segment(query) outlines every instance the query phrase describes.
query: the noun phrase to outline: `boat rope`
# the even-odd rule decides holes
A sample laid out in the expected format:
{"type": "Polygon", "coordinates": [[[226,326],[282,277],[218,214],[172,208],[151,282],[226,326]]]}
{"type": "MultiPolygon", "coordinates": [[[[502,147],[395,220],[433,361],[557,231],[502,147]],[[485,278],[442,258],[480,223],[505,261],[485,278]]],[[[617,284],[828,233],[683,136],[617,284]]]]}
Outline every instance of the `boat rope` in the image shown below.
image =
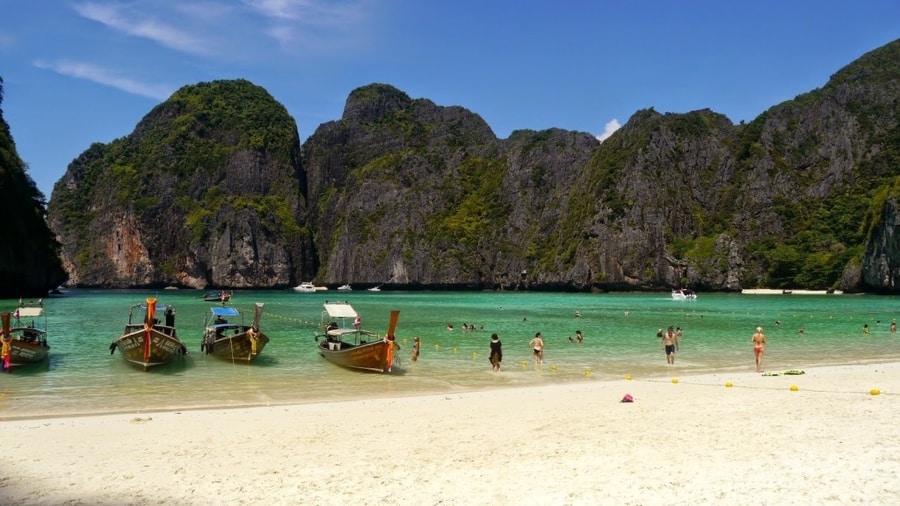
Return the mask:
{"type": "MultiPolygon", "coordinates": [[[[808,392],[832,394],[853,395],[864,393],[870,395],[900,395],[900,392],[886,392],[874,389],[868,391],[850,390],[835,390],[808,388],[804,387],[801,391],[808,392]]],[[[677,377],[670,380],[655,378],[648,378],[646,379],[629,379],[633,381],[641,381],[651,383],[661,383],[686,384],[696,386],[716,387],[721,388],[723,384],[719,383],[713,384],[705,382],[680,381],[677,377]]],[[[740,385],[729,381],[724,384],[725,388],[737,388],[767,390],[784,390],[787,388],[783,386],[778,387],[774,386],[760,386],[740,385]]],[[[792,385],[788,388],[792,391],[799,391],[796,385],[792,385]]]]}
{"type": "Polygon", "coordinates": [[[278,314],[267,311],[266,310],[263,314],[268,317],[276,318],[281,320],[293,322],[311,326],[318,327],[321,323],[299,318],[291,317],[278,314]]]}

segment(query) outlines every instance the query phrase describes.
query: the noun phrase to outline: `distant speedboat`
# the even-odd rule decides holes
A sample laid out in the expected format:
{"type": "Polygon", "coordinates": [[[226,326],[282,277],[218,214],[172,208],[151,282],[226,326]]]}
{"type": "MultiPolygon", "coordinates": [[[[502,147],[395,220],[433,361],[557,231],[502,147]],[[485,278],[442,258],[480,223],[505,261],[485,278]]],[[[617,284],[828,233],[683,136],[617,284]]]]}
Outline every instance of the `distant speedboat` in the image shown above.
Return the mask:
{"type": "Polygon", "coordinates": [[[688,289],[672,289],[672,298],[675,300],[696,300],[697,296],[696,292],[692,290],[688,289]]]}
{"type": "Polygon", "coordinates": [[[338,290],[347,291],[352,291],[351,285],[349,284],[346,284],[342,285],[337,288],[338,290]]]}
{"type": "Polygon", "coordinates": [[[372,287],[367,289],[367,291],[374,292],[380,292],[381,290],[381,288],[379,288],[383,285],[377,285],[379,286],[372,287]]]}
{"type": "Polygon", "coordinates": [[[313,293],[316,291],[316,287],[310,282],[304,282],[299,285],[294,287],[293,286],[293,291],[300,293],[313,293]]]}

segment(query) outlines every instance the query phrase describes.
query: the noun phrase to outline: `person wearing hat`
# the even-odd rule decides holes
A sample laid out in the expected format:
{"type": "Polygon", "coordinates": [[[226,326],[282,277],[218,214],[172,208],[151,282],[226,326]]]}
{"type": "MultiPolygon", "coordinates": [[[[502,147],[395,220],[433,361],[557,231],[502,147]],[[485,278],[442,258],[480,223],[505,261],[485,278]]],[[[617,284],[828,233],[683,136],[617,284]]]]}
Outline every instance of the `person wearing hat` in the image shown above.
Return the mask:
{"type": "Polygon", "coordinates": [[[500,341],[499,336],[494,332],[491,337],[490,346],[490,352],[489,359],[492,366],[494,372],[499,372],[500,368],[500,364],[502,360],[502,345],[500,341]]]}
{"type": "Polygon", "coordinates": [[[756,371],[761,373],[761,366],[765,342],[766,344],[766,337],[763,331],[762,327],[757,327],[756,330],[751,339],[754,347],[756,366],[756,371]]]}

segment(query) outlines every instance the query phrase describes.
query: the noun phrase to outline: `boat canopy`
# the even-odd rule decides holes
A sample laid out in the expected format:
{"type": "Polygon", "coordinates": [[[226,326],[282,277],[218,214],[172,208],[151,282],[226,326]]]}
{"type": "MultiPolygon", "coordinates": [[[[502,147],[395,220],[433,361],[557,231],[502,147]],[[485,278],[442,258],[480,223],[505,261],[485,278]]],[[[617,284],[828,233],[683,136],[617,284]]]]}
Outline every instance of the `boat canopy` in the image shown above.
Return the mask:
{"type": "Polygon", "coordinates": [[[43,312],[43,308],[39,307],[21,307],[17,309],[20,318],[32,317],[36,317],[41,316],[43,312]]]}
{"type": "Polygon", "coordinates": [[[330,318],[356,318],[357,313],[350,304],[343,302],[324,302],[324,308],[330,318]]]}
{"type": "Polygon", "coordinates": [[[229,306],[216,306],[210,308],[211,312],[214,316],[229,317],[235,316],[239,316],[240,314],[237,308],[229,306]]]}

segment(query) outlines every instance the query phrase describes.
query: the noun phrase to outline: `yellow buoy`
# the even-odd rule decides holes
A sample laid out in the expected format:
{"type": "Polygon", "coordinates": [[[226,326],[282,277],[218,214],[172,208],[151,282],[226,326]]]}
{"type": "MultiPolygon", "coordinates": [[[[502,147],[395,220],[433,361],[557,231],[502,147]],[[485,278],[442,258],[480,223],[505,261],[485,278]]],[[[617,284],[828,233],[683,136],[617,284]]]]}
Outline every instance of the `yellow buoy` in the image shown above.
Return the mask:
{"type": "Polygon", "coordinates": [[[527,367],[527,361],[522,360],[521,365],[523,368],[527,367]]]}
{"type": "Polygon", "coordinates": [[[440,349],[440,345],[438,344],[436,344],[434,345],[436,350],[440,349]]]}
{"type": "Polygon", "coordinates": [[[555,372],[556,370],[557,372],[557,367],[556,365],[552,365],[551,368],[551,370],[555,372]]]}
{"type": "Polygon", "coordinates": [[[474,358],[478,356],[478,352],[473,352],[472,357],[473,355],[473,359],[474,358]]]}
{"type": "Polygon", "coordinates": [[[876,396],[874,395],[878,395],[881,393],[879,389],[875,388],[873,388],[870,392],[871,395],[876,396]]]}
{"type": "Polygon", "coordinates": [[[729,387],[727,388],[733,387],[732,381],[731,383],[730,381],[725,383],[725,387],[729,387]]]}
{"type": "Polygon", "coordinates": [[[678,378],[672,378],[671,382],[674,384],[677,384],[679,382],[678,378]]]}
{"type": "Polygon", "coordinates": [[[458,352],[458,348],[456,347],[453,348],[453,353],[457,353],[458,352]]]}
{"type": "Polygon", "coordinates": [[[626,374],[625,379],[628,380],[632,380],[632,376],[630,374],[626,374]]]}
{"type": "Polygon", "coordinates": [[[799,390],[797,389],[799,389],[797,385],[791,385],[789,390],[794,392],[799,390]]]}
{"type": "Polygon", "coordinates": [[[584,376],[587,377],[591,375],[591,371],[590,369],[586,369],[584,372],[584,376]]]}

